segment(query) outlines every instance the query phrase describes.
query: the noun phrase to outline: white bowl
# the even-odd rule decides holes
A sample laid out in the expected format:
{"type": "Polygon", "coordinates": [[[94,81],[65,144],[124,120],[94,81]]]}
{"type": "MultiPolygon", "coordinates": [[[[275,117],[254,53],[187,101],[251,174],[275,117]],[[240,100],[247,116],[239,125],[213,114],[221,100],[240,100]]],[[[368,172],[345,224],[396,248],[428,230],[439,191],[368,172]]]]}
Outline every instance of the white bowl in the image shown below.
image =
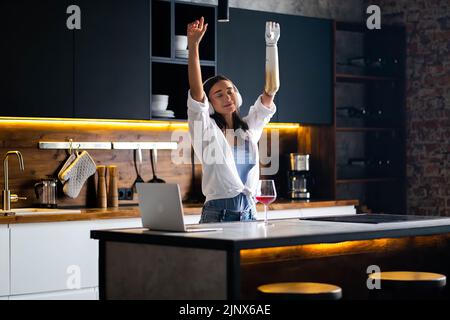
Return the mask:
{"type": "Polygon", "coordinates": [[[188,58],[189,54],[188,55],[188,50],[176,50],[175,55],[178,58],[188,58]]]}
{"type": "Polygon", "coordinates": [[[174,112],[168,112],[168,110],[164,111],[152,111],[152,115],[155,116],[163,117],[174,116],[174,112]]]}
{"type": "Polygon", "coordinates": [[[187,36],[183,35],[176,35],[175,38],[175,49],[178,50],[185,50],[187,47],[188,42],[187,41],[187,36]]]}
{"type": "Polygon", "coordinates": [[[164,103],[168,104],[169,98],[169,96],[167,95],[157,94],[153,94],[152,97],[152,102],[166,102],[164,103]]]}
{"type": "Polygon", "coordinates": [[[163,101],[152,101],[151,106],[151,110],[154,111],[165,111],[167,109],[168,103],[163,101]]]}

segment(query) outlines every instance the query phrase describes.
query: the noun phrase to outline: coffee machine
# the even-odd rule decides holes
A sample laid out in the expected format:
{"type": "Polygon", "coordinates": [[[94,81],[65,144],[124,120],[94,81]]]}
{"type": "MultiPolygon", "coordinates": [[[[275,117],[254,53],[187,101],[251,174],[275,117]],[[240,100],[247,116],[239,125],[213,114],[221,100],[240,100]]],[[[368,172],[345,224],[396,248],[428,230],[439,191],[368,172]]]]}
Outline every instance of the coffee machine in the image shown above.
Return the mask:
{"type": "Polygon", "coordinates": [[[289,156],[288,184],[288,198],[295,200],[308,200],[311,196],[310,192],[312,179],[311,177],[309,164],[310,154],[304,154],[290,153],[289,156]]]}

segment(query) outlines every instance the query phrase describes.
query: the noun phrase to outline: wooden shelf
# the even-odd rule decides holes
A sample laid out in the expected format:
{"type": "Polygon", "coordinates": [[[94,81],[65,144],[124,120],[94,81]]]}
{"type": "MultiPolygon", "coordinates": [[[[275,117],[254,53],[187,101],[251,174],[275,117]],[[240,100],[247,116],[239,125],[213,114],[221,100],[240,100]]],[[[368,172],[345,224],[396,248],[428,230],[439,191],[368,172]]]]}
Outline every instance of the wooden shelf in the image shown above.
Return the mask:
{"type": "Polygon", "coordinates": [[[386,132],[397,131],[401,129],[399,128],[389,128],[371,127],[336,127],[336,131],[339,132],[386,132]]]}
{"type": "MultiPolygon", "coordinates": [[[[352,22],[336,21],[336,31],[345,31],[349,32],[366,33],[369,31],[364,23],[352,22]]],[[[390,26],[383,25],[383,30],[393,32],[403,31],[404,30],[404,26],[400,25],[388,25],[390,26]]]]}
{"type": "Polygon", "coordinates": [[[345,74],[337,73],[336,76],[336,82],[355,82],[376,81],[398,81],[399,79],[400,78],[392,77],[377,76],[361,75],[345,74]]]}
{"type": "Polygon", "coordinates": [[[387,177],[385,178],[375,178],[355,179],[340,179],[336,180],[336,184],[341,184],[360,183],[364,183],[383,182],[387,182],[400,181],[401,179],[402,178],[391,177],[387,177]]]}

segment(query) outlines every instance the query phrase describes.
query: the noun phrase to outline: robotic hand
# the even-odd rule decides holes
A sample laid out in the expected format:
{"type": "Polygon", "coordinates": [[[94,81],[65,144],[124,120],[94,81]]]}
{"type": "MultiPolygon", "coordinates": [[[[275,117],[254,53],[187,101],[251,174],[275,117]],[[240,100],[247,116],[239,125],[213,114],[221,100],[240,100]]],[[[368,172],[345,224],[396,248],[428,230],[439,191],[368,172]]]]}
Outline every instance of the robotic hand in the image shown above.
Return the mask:
{"type": "Polygon", "coordinates": [[[279,73],[278,52],[277,43],[280,37],[280,25],[275,22],[266,22],[266,29],[265,33],[266,49],[265,82],[265,93],[271,96],[275,95],[279,88],[280,84],[279,77],[279,73]]]}

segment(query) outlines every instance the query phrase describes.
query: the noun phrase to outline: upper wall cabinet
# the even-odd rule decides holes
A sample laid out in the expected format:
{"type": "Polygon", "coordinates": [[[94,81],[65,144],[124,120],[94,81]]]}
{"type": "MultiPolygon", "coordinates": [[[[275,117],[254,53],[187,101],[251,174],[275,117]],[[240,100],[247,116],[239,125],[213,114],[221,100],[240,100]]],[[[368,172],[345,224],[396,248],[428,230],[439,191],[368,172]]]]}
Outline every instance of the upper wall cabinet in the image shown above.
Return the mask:
{"type": "Polygon", "coordinates": [[[248,112],[248,108],[263,91],[265,76],[265,41],[264,37],[266,21],[277,21],[281,27],[281,36],[278,44],[280,69],[280,79],[281,85],[275,101],[279,110],[272,120],[282,122],[295,122],[307,124],[332,124],[332,88],[333,82],[332,39],[332,21],[328,20],[231,8],[230,13],[230,23],[218,23],[217,49],[218,57],[218,72],[230,78],[238,87],[243,96],[244,103],[242,109],[244,115],[248,112]]]}
{"type": "Polygon", "coordinates": [[[81,118],[150,119],[150,64],[149,60],[150,50],[150,4],[148,0],[135,0],[131,1],[115,0],[75,0],[82,10],[82,29],[74,32],[75,41],[74,58],[75,99],[74,103],[75,117],[81,118]]]}
{"type": "Polygon", "coordinates": [[[1,0],[0,5],[1,18],[0,23],[1,34],[0,55],[0,68],[1,72],[0,83],[0,116],[58,117],[71,117],[73,113],[73,33],[66,28],[66,9],[72,2],[67,0],[40,1],[30,0],[1,0]]]}
{"type": "Polygon", "coordinates": [[[150,4],[148,0],[135,0],[128,2],[121,0],[48,0],[44,1],[26,0],[17,1],[5,0],[0,3],[2,39],[0,66],[3,73],[0,82],[1,101],[0,116],[63,117],[135,119],[150,119],[150,4]],[[80,9],[79,17],[81,29],[70,30],[66,24],[74,12],[66,10],[72,5],[77,5],[80,9]]]}
{"type": "Polygon", "coordinates": [[[265,21],[272,20],[281,23],[279,50],[281,88],[275,99],[279,110],[273,120],[283,122],[296,122],[308,124],[328,124],[332,122],[332,24],[327,20],[231,8],[229,23],[217,23],[217,7],[213,5],[171,0],[44,0],[2,0],[0,4],[2,37],[0,55],[0,68],[2,75],[0,82],[1,103],[0,116],[103,118],[118,119],[187,119],[186,99],[189,87],[186,54],[175,49],[176,35],[186,35],[187,23],[204,16],[209,25],[200,47],[200,54],[203,79],[219,73],[227,76],[235,82],[244,97],[243,114],[247,114],[248,108],[263,91],[265,73],[265,21]],[[169,94],[168,112],[154,112],[151,105],[151,94],[169,94]],[[66,23],[73,13],[66,13],[70,4],[80,7],[81,30],[69,30],[66,23]]]}

